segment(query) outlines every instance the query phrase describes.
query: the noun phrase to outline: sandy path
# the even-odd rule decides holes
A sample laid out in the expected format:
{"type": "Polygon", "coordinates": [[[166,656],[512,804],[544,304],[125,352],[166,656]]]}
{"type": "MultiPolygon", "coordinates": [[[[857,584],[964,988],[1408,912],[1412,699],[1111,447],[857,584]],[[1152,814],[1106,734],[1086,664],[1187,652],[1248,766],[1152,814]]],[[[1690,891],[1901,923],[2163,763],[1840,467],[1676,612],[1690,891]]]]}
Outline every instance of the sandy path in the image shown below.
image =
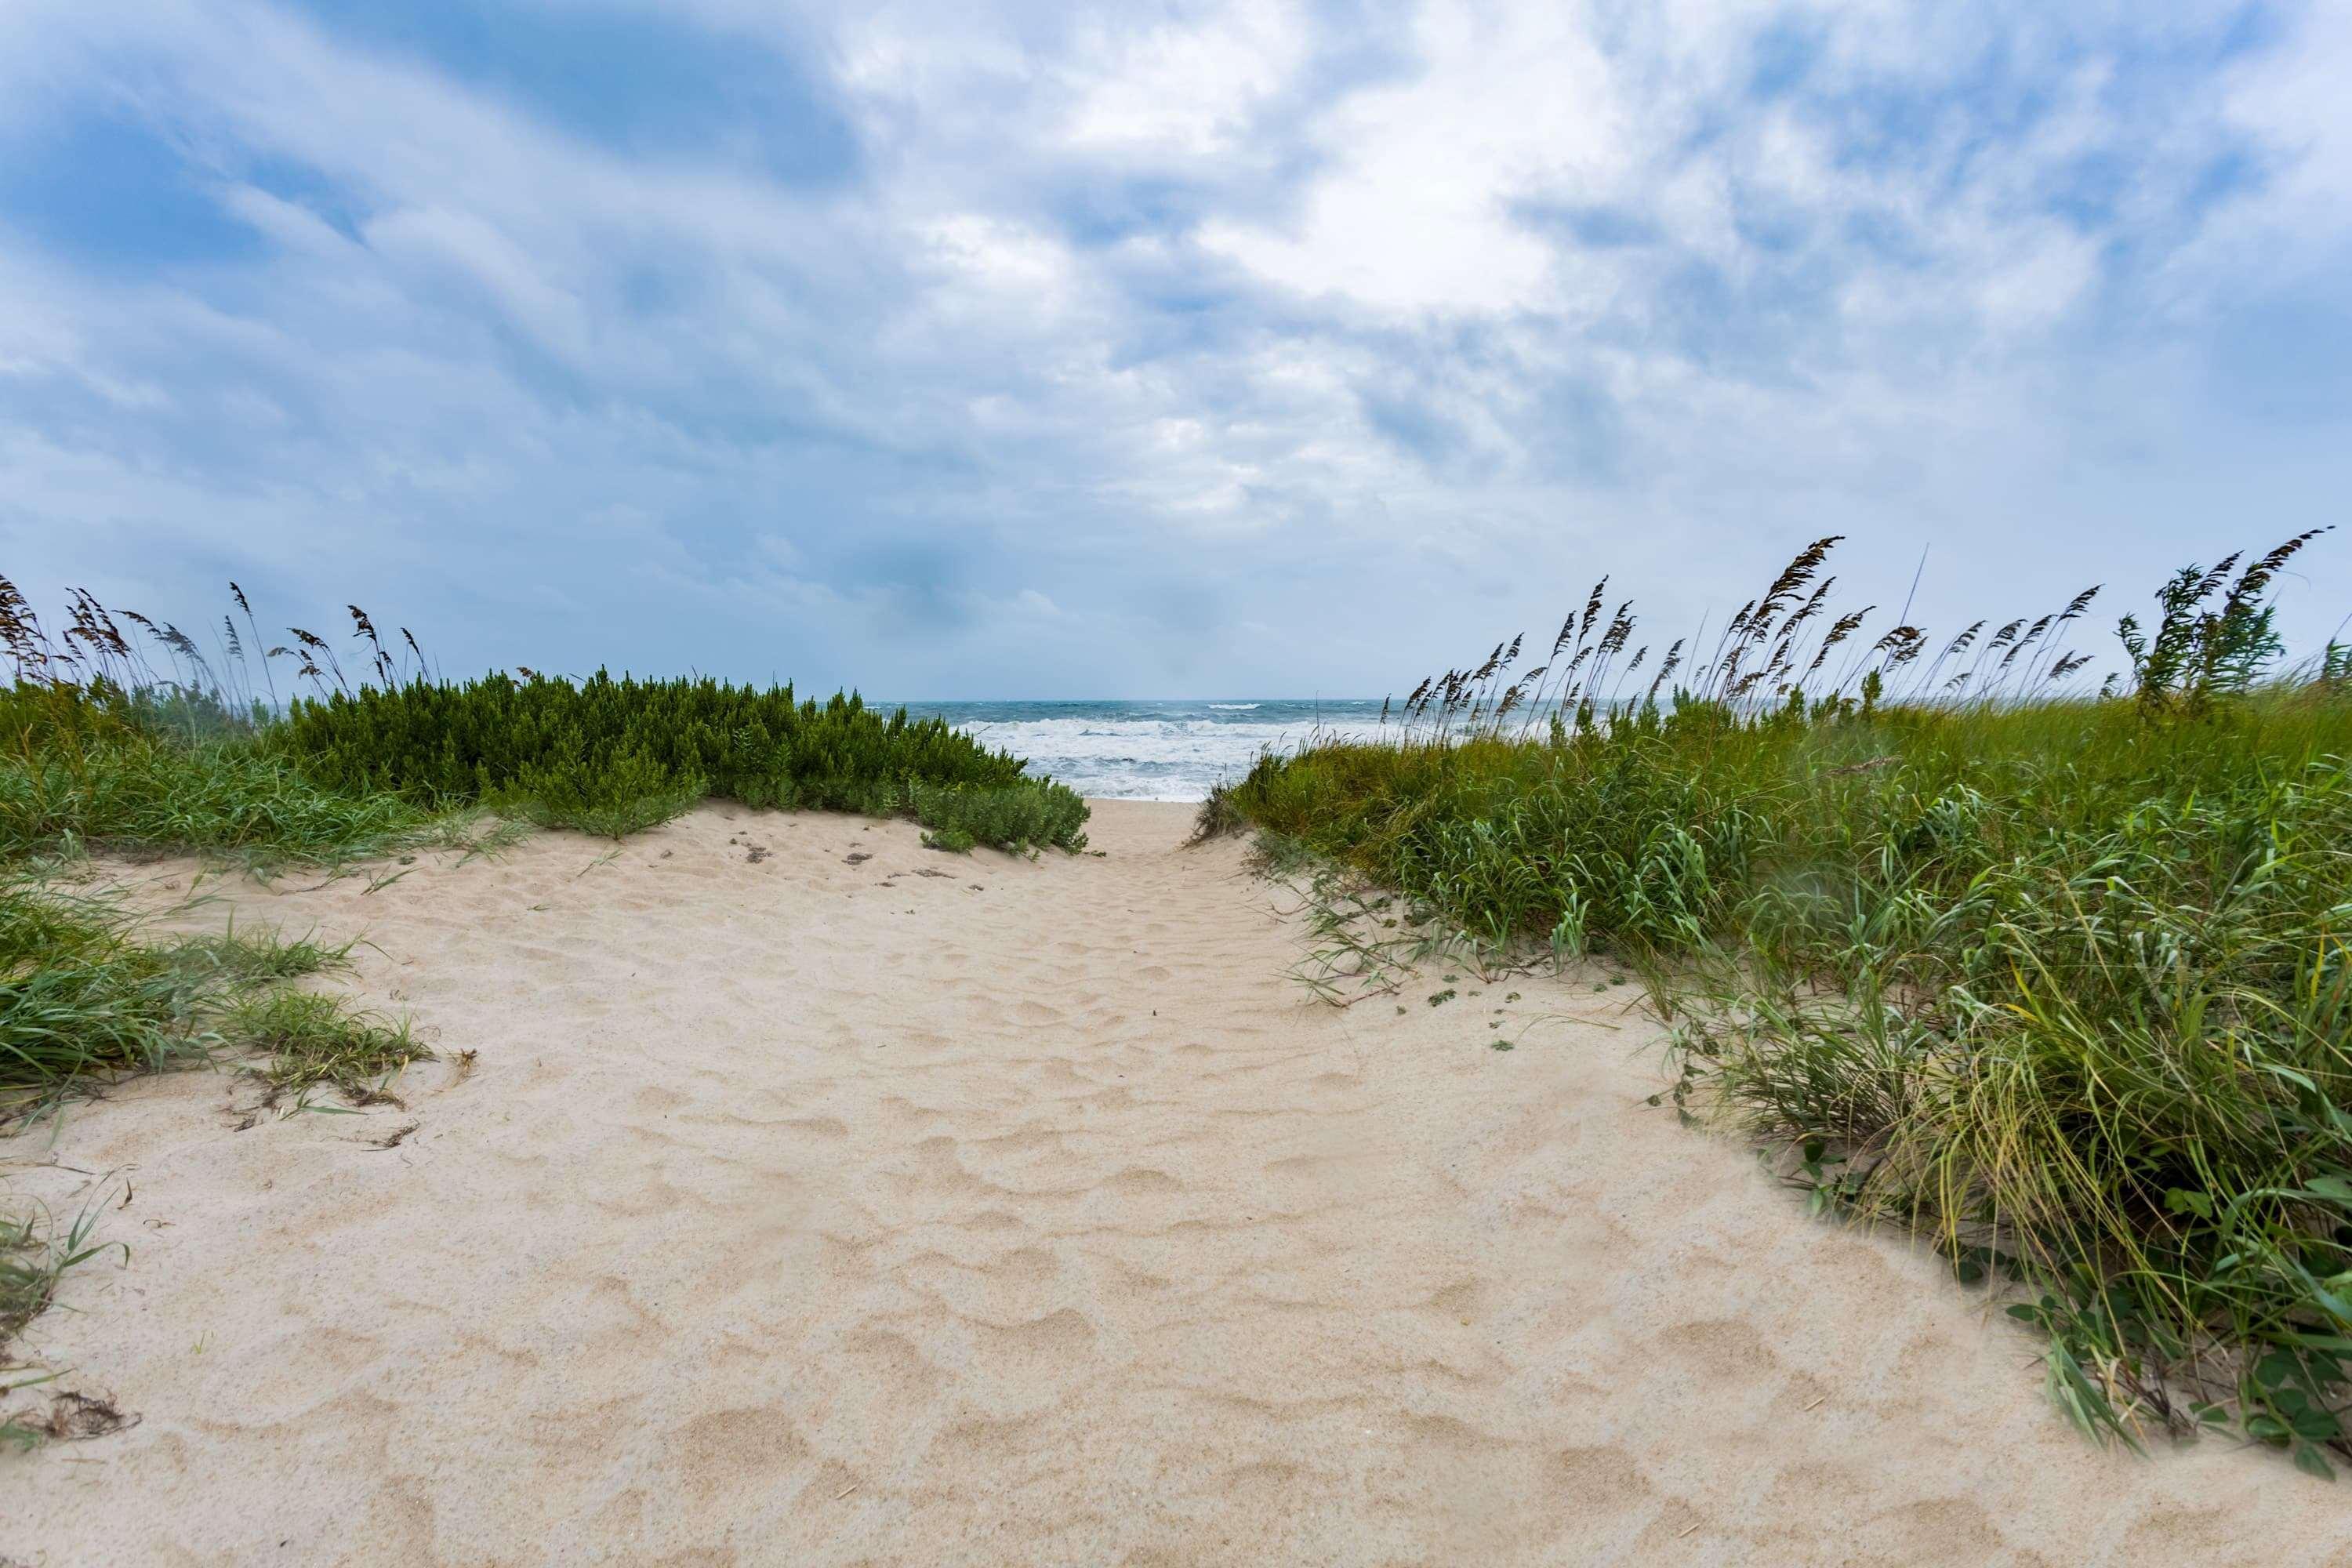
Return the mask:
{"type": "Polygon", "coordinates": [[[360,985],[479,1068],[413,1069],[411,1114],[303,1115],[232,1131],[251,1089],[211,1074],[142,1082],[72,1114],[58,1135],[0,1143],[15,1184],[72,1208],[90,1173],[134,1166],[135,1202],[107,1219],[132,1261],[80,1270],[31,1341],[145,1418],[130,1433],[0,1462],[0,1556],[28,1563],[1930,1562],[2344,1562],[2352,1505],[2276,1460],[2215,1443],[2149,1462],[2091,1449],[2042,1400],[2032,1343],[1902,1247],[1814,1223],[1740,1151],[1643,1104],[1656,1071],[1627,992],[1522,979],[1448,1003],[1325,1009],[1282,977],[1291,943],[1233,845],[1180,850],[1187,807],[1099,805],[1096,859],[927,854],[907,825],[705,809],[589,868],[603,847],[544,835],[496,864],[426,865],[371,896],[354,880],[297,895],[226,889],[238,916],[371,936],[360,985]],[[395,1151],[365,1145],[412,1116],[423,1125],[395,1151]],[[1487,1042],[1561,1012],[1506,1055],[1487,1042]]]}

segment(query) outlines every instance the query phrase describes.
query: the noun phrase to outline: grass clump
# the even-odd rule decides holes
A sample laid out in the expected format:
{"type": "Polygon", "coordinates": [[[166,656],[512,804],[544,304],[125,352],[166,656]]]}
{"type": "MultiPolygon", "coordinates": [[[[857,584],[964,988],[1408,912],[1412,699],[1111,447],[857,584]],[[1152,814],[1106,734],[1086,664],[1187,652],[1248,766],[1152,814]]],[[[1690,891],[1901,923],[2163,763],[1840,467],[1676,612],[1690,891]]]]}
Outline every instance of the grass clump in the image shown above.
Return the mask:
{"type": "MultiPolygon", "coordinates": [[[[15,1338],[51,1304],[61,1278],[69,1270],[122,1244],[97,1244],[89,1240],[97,1215],[87,1209],[60,1234],[53,1229],[45,1212],[37,1207],[16,1213],[0,1212],[0,1397],[54,1382],[57,1374],[17,1361],[12,1353],[15,1338]]],[[[50,1416],[44,1418],[25,1410],[0,1410],[0,1446],[25,1451],[57,1437],[92,1435],[130,1424],[105,1401],[66,1392],[56,1396],[50,1416]],[[84,1408],[103,1414],[100,1424],[70,1419],[84,1408]]]]}
{"type": "Polygon", "coordinates": [[[299,991],[277,990],[240,999],[224,1019],[226,1034],[241,1047],[268,1052],[268,1062],[260,1074],[271,1087],[272,1098],[289,1093],[298,1097],[316,1086],[333,1086],[356,1101],[372,1099],[380,1092],[373,1087],[415,1060],[434,1054],[414,1038],[407,1022],[352,1011],[340,997],[299,991]]]}
{"type": "MultiPolygon", "coordinates": [[[[279,1049],[278,1004],[313,1014],[341,1006],[334,998],[276,991],[284,983],[340,968],[348,962],[349,947],[236,931],[150,939],[142,920],[111,899],[61,892],[35,873],[19,868],[0,875],[0,1118],[27,1114],[72,1092],[131,1073],[167,1070],[208,1063],[222,1050],[279,1049]]],[[[324,1075],[350,1087],[376,1067],[324,1075]]],[[[381,1067],[397,1066],[387,1053],[381,1067]]]]}
{"type": "Polygon", "coordinates": [[[1823,541],[1739,614],[1703,658],[1678,642],[1645,670],[1627,606],[1603,620],[1599,588],[1538,668],[1514,677],[1518,642],[1417,689],[1390,738],[1265,759],[1213,806],[1308,848],[1491,951],[1611,952],[1643,973],[1674,1029],[1677,1106],[1710,1106],[1780,1148],[1819,1206],[1918,1226],[1968,1275],[1996,1274],[2019,1290],[2011,1310],[2046,1331],[2052,1393],[2084,1426],[2116,1435],[2231,1426],[2325,1474],[2352,1446],[2352,691],[2342,650],[2280,677],[2267,584],[2307,535],[2254,561],[2179,574],[2160,595],[2153,626],[2122,625],[2127,666],[2095,697],[2068,681],[2088,660],[2062,646],[2091,595],[2040,617],[1969,626],[1935,651],[1923,629],[1901,624],[1871,642],[1826,602],[1823,541]]]}

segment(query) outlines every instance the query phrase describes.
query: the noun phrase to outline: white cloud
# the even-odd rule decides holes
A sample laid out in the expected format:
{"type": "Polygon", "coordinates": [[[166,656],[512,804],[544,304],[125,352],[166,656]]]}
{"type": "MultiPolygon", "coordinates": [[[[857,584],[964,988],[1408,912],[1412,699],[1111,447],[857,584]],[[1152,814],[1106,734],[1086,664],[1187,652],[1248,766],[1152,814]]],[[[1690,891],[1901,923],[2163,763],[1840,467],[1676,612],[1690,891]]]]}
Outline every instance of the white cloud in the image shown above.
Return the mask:
{"type": "Polygon", "coordinates": [[[2304,7],[2279,45],[2239,64],[2230,75],[2226,110],[2277,163],[2269,188],[2250,201],[2246,220],[2210,237],[2200,248],[2210,267],[2274,268],[2342,268],[2347,240],[2352,240],[2352,115],[2344,108],[2347,81],[2352,81],[2352,7],[2321,1],[2304,7]]]}
{"type": "MultiPolygon", "coordinates": [[[[15,6],[1,21],[0,159],[79,102],[133,115],[206,161],[202,187],[257,236],[257,256],[111,271],[79,267],[0,209],[0,516],[11,556],[63,583],[102,554],[131,589],[251,560],[330,603],[356,572],[426,600],[461,591],[481,657],[565,665],[527,639],[656,638],[634,662],[795,668],[914,692],[933,668],[1009,691],[1065,682],[1041,626],[1099,628],[1128,667],[1068,676],[1089,689],[1185,668],[1228,689],[1347,675],[1253,659],[1429,658],[1431,644],[1536,613],[1606,564],[1695,605],[1811,533],[1876,527],[1905,572],[1923,533],[2083,557],[2153,495],[2186,538],[2195,489],[2242,458],[2205,431],[2189,366],[2226,300],[2343,257],[2352,153],[2330,91],[2352,41],[2339,6],[2302,9],[2290,39],[2231,68],[2135,76],[2221,36],[2215,12],[1731,5],[1419,5],[1339,23],[1296,5],[1175,6],[1136,26],[1128,13],[888,5],[789,15],[727,0],[692,9],[737,47],[791,47],[857,132],[859,162],[838,181],[793,184],[738,157],[591,142],[503,97],[250,0],[15,6]],[[2198,206],[2195,181],[2244,141],[2268,185],[2198,206]],[[1797,86],[1758,89],[1759,37],[1779,26],[1798,41],[1797,86]],[[1297,628],[1296,642],[1189,644],[1245,621],[1297,628]]],[[[2317,447],[2241,478],[2245,509],[2289,511],[2317,447]]],[[[2018,567],[1961,566],[1957,589],[2020,592],[2018,567]]]]}
{"type": "Polygon", "coordinates": [[[1277,0],[1248,0],[1245,4],[1215,6],[1194,17],[1139,30],[1128,11],[1089,17],[1076,28],[1070,61],[1061,72],[1075,95],[1062,135],[1074,147],[1150,152],[1196,158],[1241,151],[1255,110],[1283,88],[1306,59],[1308,34],[1298,6],[1277,0]]]}
{"type": "Polygon", "coordinates": [[[1570,6],[1490,7],[1446,3],[1426,6],[1415,21],[1419,62],[1410,80],[1363,87],[1328,108],[1312,125],[1309,141],[1328,162],[1287,222],[1215,222],[1203,226],[1202,242],[1284,287],[1311,295],[1338,294],[1384,310],[1491,311],[1538,307],[1549,298],[1557,255],[1513,217],[1515,204],[1560,194],[1602,199],[1614,193],[1630,169],[1629,149],[1615,83],[1592,37],[1570,6]]]}

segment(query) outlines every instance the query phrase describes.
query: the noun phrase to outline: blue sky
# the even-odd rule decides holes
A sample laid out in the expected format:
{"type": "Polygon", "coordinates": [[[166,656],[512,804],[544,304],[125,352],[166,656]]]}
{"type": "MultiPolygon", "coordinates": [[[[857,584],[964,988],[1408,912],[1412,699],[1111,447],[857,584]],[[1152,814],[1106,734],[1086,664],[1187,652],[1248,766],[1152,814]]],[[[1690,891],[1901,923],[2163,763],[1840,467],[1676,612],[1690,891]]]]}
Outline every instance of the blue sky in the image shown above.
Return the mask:
{"type": "MultiPolygon", "coordinates": [[[[1836,531],[1855,602],[1899,603],[1926,549],[1915,620],[2035,613],[2103,581],[2102,629],[2174,566],[2343,519],[2352,417],[2352,7],[2326,5],[1547,3],[1528,5],[780,5],[747,0],[488,0],[483,5],[16,0],[0,17],[0,563],[43,605],[70,585],[194,625],[219,613],[235,577],[271,618],[315,626],[352,599],[424,638],[447,668],[696,669],[912,697],[1379,693],[1559,616],[1604,570],[1667,637],[1735,605],[1805,540],[1836,531]]],[[[2310,551],[2284,596],[2298,640],[2323,639],[2352,606],[2351,531],[2310,551]]]]}

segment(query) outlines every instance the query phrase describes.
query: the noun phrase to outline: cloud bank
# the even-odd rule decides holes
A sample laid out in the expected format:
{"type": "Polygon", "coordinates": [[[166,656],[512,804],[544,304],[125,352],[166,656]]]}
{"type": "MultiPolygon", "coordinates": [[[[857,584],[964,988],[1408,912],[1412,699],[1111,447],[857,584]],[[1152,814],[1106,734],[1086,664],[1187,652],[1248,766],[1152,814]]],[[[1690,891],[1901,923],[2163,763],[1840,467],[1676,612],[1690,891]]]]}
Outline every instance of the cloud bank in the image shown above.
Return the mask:
{"type": "MultiPolygon", "coordinates": [[[[2042,610],[2094,580],[2136,602],[2172,566],[2338,519],[2352,425],[2352,10],[2321,5],[1565,4],[771,6],[744,0],[514,0],[402,6],[26,0],[0,22],[0,565],[46,604],[68,584],[194,624],[223,607],[228,577],[287,619],[322,618],[351,599],[417,631],[447,668],[698,669],[911,697],[1376,693],[1562,611],[1603,570],[1664,626],[1734,605],[1806,539],[1848,533],[1840,566],[1863,597],[1900,598],[1927,549],[1918,609],[1931,623],[2042,610]]],[[[2320,639],[2352,604],[2352,538],[2338,538],[2286,585],[2291,628],[2320,639]]]]}

